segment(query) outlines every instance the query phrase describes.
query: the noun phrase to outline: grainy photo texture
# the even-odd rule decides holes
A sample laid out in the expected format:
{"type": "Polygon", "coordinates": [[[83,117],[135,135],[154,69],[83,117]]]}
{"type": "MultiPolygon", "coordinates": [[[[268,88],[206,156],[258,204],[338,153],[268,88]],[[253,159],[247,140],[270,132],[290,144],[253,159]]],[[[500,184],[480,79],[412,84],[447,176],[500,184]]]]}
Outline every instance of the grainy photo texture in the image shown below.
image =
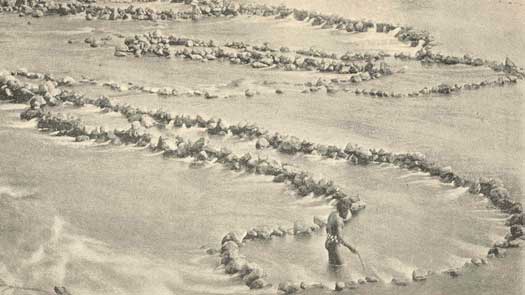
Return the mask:
{"type": "Polygon", "coordinates": [[[0,0],[0,295],[236,295],[287,294],[432,295],[525,294],[524,256],[525,112],[525,0],[4,0],[0,0]]]}

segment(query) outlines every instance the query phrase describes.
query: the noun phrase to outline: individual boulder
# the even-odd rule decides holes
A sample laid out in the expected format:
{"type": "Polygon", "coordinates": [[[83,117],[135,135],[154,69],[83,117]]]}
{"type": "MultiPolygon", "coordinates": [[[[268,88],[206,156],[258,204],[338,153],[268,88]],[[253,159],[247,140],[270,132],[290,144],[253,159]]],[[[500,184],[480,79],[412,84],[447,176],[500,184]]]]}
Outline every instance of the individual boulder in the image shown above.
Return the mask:
{"type": "Polygon", "coordinates": [[[271,234],[273,236],[282,237],[286,235],[286,232],[281,230],[282,229],[276,228],[274,229],[273,230],[271,234]]]}
{"type": "Polygon", "coordinates": [[[270,146],[270,144],[266,138],[262,137],[258,139],[256,143],[256,148],[258,149],[262,149],[266,148],[270,146]]]}
{"type": "Polygon", "coordinates": [[[271,236],[272,230],[267,226],[259,226],[253,229],[257,234],[257,238],[263,240],[267,240],[271,238],[271,236]]]}
{"type": "Polygon", "coordinates": [[[247,264],[246,260],[242,258],[238,257],[234,257],[234,258],[229,261],[229,262],[225,267],[225,272],[228,274],[233,274],[237,273],[243,268],[245,264],[247,264]]]}
{"type": "Polygon", "coordinates": [[[34,10],[32,14],[32,17],[39,18],[44,16],[44,12],[41,10],[34,10]]]}
{"type": "Polygon", "coordinates": [[[55,286],[54,289],[55,294],[58,295],[72,295],[65,287],[61,287],[55,286]]]}
{"type": "Polygon", "coordinates": [[[233,241],[227,241],[223,243],[221,247],[221,254],[228,253],[239,250],[239,244],[233,241]]]}
{"type": "Polygon", "coordinates": [[[245,96],[247,97],[251,97],[255,96],[256,92],[255,91],[250,89],[246,89],[245,92],[245,96]]]}
{"type": "Polygon", "coordinates": [[[517,68],[516,64],[512,61],[511,62],[510,58],[506,57],[505,59],[504,66],[504,70],[507,72],[512,72],[516,70],[517,68]]]}
{"type": "Polygon", "coordinates": [[[262,289],[270,286],[270,285],[265,279],[261,278],[254,280],[249,286],[250,289],[262,289]]]}
{"type": "Polygon", "coordinates": [[[204,95],[205,98],[208,99],[214,99],[220,97],[216,94],[213,94],[207,91],[206,91],[204,95]]]}
{"type": "Polygon", "coordinates": [[[278,286],[278,290],[282,291],[286,294],[294,294],[300,291],[301,289],[299,284],[290,282],[280,282],[278,286]]]}
{"type": "Polygon", "coordinates": [[[277,183],[281,183],[285,182],[288,178],[286,174],[282,173],[277,175],[273,178],[273,182],[277,183]]]}
{"type": "Polygon", "coordinates": [[[28,108],[20,114],[20,118],[23,120],[27,120],[27,121],[31,120],[35,118],[39,118],[43,116],[44,114],[43,110],[41,109],[36,109],[28,108]]]}
{"type": "Polygon", "coordinates": [[[475,257],[471,259],[471,262],[473,265],[480,266],[483,264],[486,264],[486,261],[484,259],[477,257],[475,257]]]}
{"type": "Polygon", "coordinates": [[[508,210],[510,214],[523,214],[523,205],[519,202],[514,202],[514,203],[509,210],[508,210]]]}
{"type": "Polygon", "coordinates": [[[158,124],[157,123],[151,116],[147,115],[143,115],[140,117],[140,121],[141,125],[145,127],[146,128],[150,128],[158,124]]]}
{"type": "Polygon", "coordinates": [[[407,279],[402,277],[394,277],[391,282],[393,284],[399,286],[408,286],[409,283],[407,279]]]}
{"type": "Polygon", "coordinates": [[[454,268],[450,268],[452,269],[445,270],[444,273],[449,275],[450,276],[455,278],[456,277],[460,276],[462,273],[460,269],[454,268]]]}
{"type": "Polygon", "coordinates": [[[344,290],[346,286],[344,282],[339,281],[335,283],[335,291],[340,291],[344,290]]]}
{"type": "Polygon", "coordinates": [[[278,149],[281,152],[288,154],[294,154],[301,151],[302,147],[302,142],[297,138],[292,136],[291,138],[285,139],[279,144],[278,149]]]}
{"type": "Polygon", "coordinates": [[[510,236],[508,240],[513,240],[519,238],[523,236],[523,226],[517,224],[510,226],[510,236]]]}
{"type": "Polygon", "coordinates": [[[363,201],[358,201],[356,202],[352,202],[350,210],[353,213],[351,214],[355,214],[366,208],[366,203],[363,201]]]}
{"type": "Polygon", "coordinates": [[[259,267],[254,267],[250,272],[243,276],[243,281],[247,286],[251,286],[251,284],[255,281],[259,279],[264,279],[262,278],[266,277],[266,273],[259,267]]]}
{"type": "Polygon", "coordinates": [[[506,220],[506,225],[510,226],[515,225],[525,225],[524,220],[525,222],[524,213],[519,213],[521,214],[515,214],[511,215],[507,221],[506,220]]]}
{"type": "Polygon", "coordinates": [[[80,142],[89,141],[90,139],[91,138],[87,135],[80,135],[76,137],[75,140],[76,142],[80,142]]]}
{"type": "Polygon", "coordinates": [[[30,106],[32,109],[36,109],[39,108],[47,103],[43,96],[39,95],[34,95],[30,100],[29,102],[30,106]]]}
{"type": "Polygon", "coordinates": [[[293,231],[295,235],[300,236],[310,236],[312,233],[311,227],[305,225],[304,222],[300,221],[295,221],[294,224],[293,231]]]}
{"type": "Polygon", "coordinates": [[[418,281],[422,281],[426,280],[429,272],[428,271],[424,271],[420,269],[417,269],[412,272],[412,280],[418,282],[418,281]]]}
{"type": "Polygon", "coordinates": [[[66,76],[67,77],[63,77],[59,82],[59,85],[72,86],[76,84],[76,82],[72,77],[66,76]]]}

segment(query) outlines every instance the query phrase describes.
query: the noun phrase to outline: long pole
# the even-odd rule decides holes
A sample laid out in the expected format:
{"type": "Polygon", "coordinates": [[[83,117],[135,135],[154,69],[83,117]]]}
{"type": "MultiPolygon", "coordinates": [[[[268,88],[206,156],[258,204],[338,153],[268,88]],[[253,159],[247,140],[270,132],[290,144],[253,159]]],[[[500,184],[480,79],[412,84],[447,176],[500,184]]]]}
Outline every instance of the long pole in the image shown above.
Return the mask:
{"type": "Polygon", "coordinates": [[[364,272],[366,273],[366,269],[363,261],[361,256],[359,252],[356,252],[356,256],[357,255],[359,259],[364,272]]]}

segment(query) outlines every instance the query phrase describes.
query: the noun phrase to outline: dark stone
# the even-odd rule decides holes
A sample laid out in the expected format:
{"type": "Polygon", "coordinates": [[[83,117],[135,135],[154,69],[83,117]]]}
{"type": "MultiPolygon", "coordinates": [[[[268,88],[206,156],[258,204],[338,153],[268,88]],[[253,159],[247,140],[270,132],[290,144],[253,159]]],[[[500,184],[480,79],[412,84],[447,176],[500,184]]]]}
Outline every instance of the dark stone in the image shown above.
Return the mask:
{"type": "Polygon", "coordinates": [[[340,291],[344,290],[346,286],[344,282],[336,282],[335,287],[335,291],[340,291]]]}
{"type": "Polygon", "coordinates": [[[239,245],[235,242],[230,240],[223,243],[221,249],[221,253],[231,252],[237,250],[239,250],[239,245]]]}
{"type": "Polygon", "coordinates": [[[251,286],[254,281],[261,279],[263,279],[266,275],[262,269],[260,267],[256,266],[255,267],[251,269],[248,273],[243,276],[243,281],[247,286],[251,286]]]}
{"type": "Polygon", "coordinates": [[[262,137],[258,139],[256,143],[256,148],[258,149],[262,149],[266,148],[270,146],[270,144],[266,138],[262,137]]]}
{"type": "Polygon", "coordinates": [[[238,257],[235,257],[229,261],[225,268],[225,272],[229,274],[234,274],[240,271],[244,266],[247,262],[243,259],[238,257]]]}
{"type": "Polygon", "coordinates": [[[260,289],[265,288],[271,285],[262,278],[260,278],[255,280],[249,285],[250,289],[260,289]]]}
{"type": "Polygon", "coordinates": [[[515,202],[509,210],[509,213],[514,214],[521,214],[523,217],[523,207],[521,203],[519,202],[515,202]]]}
{"type": "Polygon", "coordinates": [[[278,175],[277,175],[273,178],[273,182],[280,183],[282,183],[286,181],[287,179],[287,175],[283,173],[282,173],[278,175]]]}
{"type": "Polygon", "coordinates": [[[457,277],[461,275],[461,271],[458,269],[457,269],[451,268],[453,269],[449,269],[443,272],[445,273],[452,277],[457,277]]]}
{"type": "Polygon", "coordinates": [[[301,289],[299,284],[297,284],[290,282],[281,282],[278,287],[278,290],[282,291],[286,294],[294,294],[300,291],[301,289]]]}
{"type": "Polygon", "coordinates": [[[407,279],[399,277],[394,277],[391,282],[396,285],[399,286],[407,286],[409,283],[407,279]]]}
{"type": "Polygon", "coordinates": [[[524,222],[524,214],[522,213],[518,214],[515,214],[511,215],[507,221],[506,220],[506,225],[510,226],[515,225],[525,225],[524,222]]]}
{"type": "Polygon", "coordinates": [[[61,287],[55,286],[54,288],[54,292],[58,295],[71,295],[71,294],[65,287],[61,287]]]}
{"type": "Polygon", "coordinates": [[[86,135],[80,135],[76,137],[75,140],[76,142],[80,142],[89,141],[90,139],[90,137],[86,135]]]}
{"type": "Polygon", "coordinates": [[[490,248],[488,252],[488,255],[493,255],[498,256],[499,254],[499,248],[497,247],[492,247],[494,248],[490,248]]]}
{"type": "Polygon", "coordinates": [[[518,238],[522,236],[523,236],[523,226],[517,224],[510,226],[510,234],[511,240],[517,239],[518,238]]]}

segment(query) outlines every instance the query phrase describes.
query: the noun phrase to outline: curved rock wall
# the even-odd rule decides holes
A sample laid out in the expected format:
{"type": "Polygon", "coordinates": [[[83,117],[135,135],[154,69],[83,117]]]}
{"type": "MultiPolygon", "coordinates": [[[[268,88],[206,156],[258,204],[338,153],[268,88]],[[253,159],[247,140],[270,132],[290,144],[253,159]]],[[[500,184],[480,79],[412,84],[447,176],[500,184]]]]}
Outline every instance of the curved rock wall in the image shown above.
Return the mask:
{"type": "MultiPolygon", "coordinates": [[[[234,136],[253,139],[256,150],[270,148],[285,154],[314,154],[322,157],[344,160],[353,165],[392,164],[404,169],[425,172],[445,183],[451,183],[457,187],[468,187],[470,193],[483,195],[496,207],[509,214],[507,224],[509,232],[503,241],[496,241],[487,254],[488,258],[502,256],[506,248],[518,247],[523,236],[524,221],[522,204],[513,200],[501,181],[494,179],[471,179],[458,175],[449,167],[442,167],[428,160],[420,153],[397,154],[380,149],[368,149],[349,143],[345,147],[316,143],[289,135],[270,132],[255,124],[243,123],[228,125],[221,119],[206,119],[198,115],[192,116],[161,111],[147,111],[127,105],[115,105],[107,97],[89,98],[66,88],[76,83],[69,77],[59,79],[47,74],[18,71],[19,76],[42,81],[39,85],[24,83],[8,72],[0,72],[0,100],[27,103],[31,106],[20,115],[23,120],[37,119],[38,127],[61,136],[72,136],[77,142],[91,140],[116,144],[132,144],[149,147],[153,152],[162,152],[166,158],[194,158],[192,166],[197,167],[216,162],[231,170],[272,176],[275,183],[286,183],[301,196],[314,195],[352,203],[352,211],[356,213],[365,207],[364,202],[353,196],[349,196],[330,180],[314,179],[308,172],[294,169],[291,165],[257,157],[251,154],[237,155],[226,149],[210,146],[203,137],[195,142],[180,137],[172,138],[162,136],[156,140],[147,129],[157,125],[205,129],[211,136],[234,136]],[[124,130],[105,130],[102,126],[90,130],[77,117],[51,113],[50,108],[67,102],[78,107],[91,103],[106,111],[119,112],[131,122],[131,128],[124,130]]],[[[448,56],[432,52],[432,37],[429,33],[398,25],[350,19],[311,11],[288,8],[284,6],[241,5],[231,1],[206,0],[192,1],[179,1],[192,8],[182,11],[167,10],[159,11],[147,8],[130,6],[126,8],[102,7],[89,1],[61,3],[26,0],[11,1],[1,0],[0,12],[15,12],[23,16],[43,17],[49,15],[85,15],[86,20],[98,19],[103,20],[196,20],[203,17],[233,17],[239,15],[251,15],[293,19],[326,29],[334,29],[357,33],[374,30],[378,33],[393,33],[398,40],[422,47],[414,57],[403,54],[393,55],[398,59],[413,59],[429,64],[484,66],[506,75],[495,80],[459,85],[442,84],[410,93],[390,93],[380,90],[354,90],[356,94],[384,97],[397,97],[455,93],[459,91],[512,84],[525,77],[525,72],[508,59],[500,63],[466,55],[462,57],[448,56]]],[[[151,54],[168,57],[181,57],[193,60],[226,60],[235,64],[247,64],[255,68],[277,67],[286,70],[306,70],[344,74],[359,74],[349,81],[354,82],[391,74],[387,64],[383,62],[387,54],[346,54],[341,56],[313,49],[297,50],[293,59],[288,48],[271,48],[268,44],[254,46],[240,42],[232,42],[220,47],[215,42],[168,36],[155,32],[125,39],[125,47],[117,48],[115,55],[119,56],[151,54]]],[[[317,217],[312,225],[296,223],[293,228],[275,228],[260,226],[248,230],[242,234],[230,232],[221,240],[220,259],[226,273],[238,273],[246,285],[253,289],[269,287],[264,270],[238,253],[244,243],[291,235],[300,236],[313,234],[323,228],[324,222],[317,217]]],[[[284,282],[278,288],[285,293],[293,293],[305,289],[327,287],[315,284],[284,282]]],[[[427,271],[413,270],[412,281],[423,281],[430,275],[427,271]]],[[[353,289],[355,283],[336,283],[335,290],[353,289]]],[[[470,265],[480,266],[486,263],[485,258],[472,258],[470,265]]],[[[454,278],[462,272],[459,268],[445,272],[454,278]]],[[[330,85],[322,83],[311,87],[326,87],[328,92],[334,92],[330,85]]],[[[55,294],[70,294],[65,288],[55,288],[55,294]]],[[[397,285],[407,285],[406,281],[396,278],[391,282],[397,285]]],[[[99,47],[97,40],[85,40],[93,47],[99,47]]],[[[171,95],[176,92],[166,90],[156,92],[171,95]]],[[[366,278],[368,282],[378,281],[374,278],[366,278]]],[[[211,93],[205,98],[213,98],[211,93]]],[[[212,248],[209,254],[215,254],[212,248]]]]}
{"type": "MultiPolygon", "coordinates": [[[[256,139],[255,144],[256,149],[273,148],[280,152],[288,154],[304,153],[344,160],[357,165],[366,165],[374,163],[390,163],[406,169],[426,172],[446,183],[452,183],[456,186],[468,187],[471,193],[484,195],[497,207],[510,215],[507,221],[509,232],[503,241],[496,241],[488,253],[488,257],[496,257],[504,254],[505,248],[519,247],[519,240],[523,235],[524,218],[522,204],[512,200],[509,193],[498,180],[481,178],[477,180],[470,180],[457,175],[449,167],[441,167],[427,160],[420,153],[404,154],[397,154],[375,149],[366,150],[356,145],[348,144],[344,149],[331,145],[317,144],[291,136],[270,133],[253,124],[225,125],[222,120],[205,119],[200,116],[175,115],[161,111],[145,111],[129,106],[113,105],[109,99],[105,97],[94,99],[63,89],[74,82],[69,78],[57,79],[51,76],[20,71],[18,75],[36,78],[43,78],[44,82],[39,85],[21,82],[9,73],[4,72],[0,73],[0,99],[29,103],[30,107],[21,114],[21,118],[27,120],[38,118],[38,127],[61,136],[73,136],[77,141],[94,140],[100,142],[109,141],[113,144],[135,144],[141,146],[150,146],[152,151],[162,151],[165,156],[180,158],[191,157],[195,160],[192,165],[198,167],[210,162],[218,163],[232,170],[273,176],[276,183],[286,182],[302,196],[310,194],[326,196],[330,199],[352,202],[352,210],[355,214],[365,206],[359,198],[348,195],[332,182],[324,179],[315,180],[305,171],[299,171],[288,165],[276,161],[257,158],[249,153],[239,156],[226,149],[219,149],[208,145],[204,138],[192,142],[181,137],[172,139],[161,136],[155,143],[147,129],[158,124],[163,124],[189,128],[195,127],[204,128],[212,135],[222,136],[228,134],[256,139]],[[106,110],[120,112],[132,123],[128,130],[105,130],[101,127],[88,130],[77,117],[49,113],[46,108],[66,102],[79,106],[92,104],[106,110]]],[[[286,235],[309,235],[321,229],[324,224],[318,217],[311,226],[297,223],[291,229],[260,226],[249,230],[244,234],[228,233],[221,242],[221,261],[226,273],[238,273],[250,288],[264,288],[270,286],[264,279],[266,274],[260,267],[248,261],[239,254],[239,249],[245,242],[269,239],[286,235]]],[[[281,283],[279,288],[285,292],[293,292],[307,288],[327,288],[316,284],[298,283],[281,283]]],[[[424,280],[429,274],[415,269],[413,276],[414,281],[424,280]]],[[[487,262],[482,258],[474,257],[470,265],[482,265],[487,262]]],[[[336,289],[354,288],[352,284],[337,284],[336,289]]],[[[409,283],[397,277],[392,283],[399,285],[405,285],[409,283]]],[[[445,272],[451,276],[457,276],[461,269],[455,269],[445,272]]],[[[216,252],[210,249],[211,255],[216,252]]]]}

